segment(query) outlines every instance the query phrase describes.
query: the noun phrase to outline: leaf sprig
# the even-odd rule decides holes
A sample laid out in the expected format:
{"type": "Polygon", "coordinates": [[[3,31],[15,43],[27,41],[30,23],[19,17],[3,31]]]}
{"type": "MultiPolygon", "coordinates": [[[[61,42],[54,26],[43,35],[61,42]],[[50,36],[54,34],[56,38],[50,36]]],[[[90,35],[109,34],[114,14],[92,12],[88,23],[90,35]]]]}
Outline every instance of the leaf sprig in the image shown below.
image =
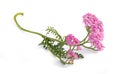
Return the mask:
{"type": "Polygon", "coordinates": [[[56,38],[57,39],[61,41],[63,41],[62,37],[61,36],[54,27],[48,26],[47,30],[46,28],[47,33],[45,34],[49,34],[49,33],[53,34],[56,38]]]}
{"type": "Polygon", "coordinates": [[[61,35],[58,33],[56,29],[53,28],[55,27],[50,27],[50,26],[46,29],[47,33],[45,34],[49,34],[50,33],[54,35],[57,40],[60,40],[58,41],[54,41],[47,37],[43,39],[43,41],[38,45],[43,45],[44,48],[50,50],[48,51],[52,51],[50,52],[55,55],[55,56],[59,58],[60,61],[64,64],[65,64],[65,61],[61,59],[65,58],[64,59],[66,58],[67,51],[62,47],[65,45],[65,40],[63,40],[61,35]],[[59,41],[60,41],[60,42],[59,43],[59,41]]]}

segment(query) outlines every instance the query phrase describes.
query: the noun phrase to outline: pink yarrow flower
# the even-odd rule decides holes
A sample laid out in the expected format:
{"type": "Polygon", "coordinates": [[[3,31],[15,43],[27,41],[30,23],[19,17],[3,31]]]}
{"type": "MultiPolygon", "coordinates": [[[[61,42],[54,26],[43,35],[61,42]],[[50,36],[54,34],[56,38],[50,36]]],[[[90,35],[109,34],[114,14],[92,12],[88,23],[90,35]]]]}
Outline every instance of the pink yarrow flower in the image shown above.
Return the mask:
{"type": "Polygon", "coordinates": [[[88,26],[95,25],[97,22],[98,24],[98,18],[94,15],[90,14],[92,13],[88,13],[83,16],[83,21],[87,27],[88,26]]]}
{"type": "Polygon", "coordinates": [[[70,58],[74,57],[72,58],[77,59],[78,59],[78,54],[77,54],[72,50],[71,49],[69,50],[68,51],[67,57],[70,58]]]}
{"type": "MultiPolygon", "coordinates": [[[[70,35],[67,35],[65,39],[66,39],[66,44],[72,46],[74,46],[81,43],[80,42],[76,37],[75,38],[72,34],[68,34],[70,35]]],[[[76,49],[81,50],[81,47],[79,46],[76,47],[78,48],[76,49]]]]}
{"type": "Polygon", "coordinates": [[[87,14],[83,16],[83,21],[85,24],[86,28],[90,27],[88,28],[90,28],[90,33],[88,37],[88,38],[92,45],[94,45],[98,50],[102,50],[104,47],[102,43],[100,42],[102,41],[104,37],[104,33],[103,24],[95,15],[88,13],[87,14]]]}

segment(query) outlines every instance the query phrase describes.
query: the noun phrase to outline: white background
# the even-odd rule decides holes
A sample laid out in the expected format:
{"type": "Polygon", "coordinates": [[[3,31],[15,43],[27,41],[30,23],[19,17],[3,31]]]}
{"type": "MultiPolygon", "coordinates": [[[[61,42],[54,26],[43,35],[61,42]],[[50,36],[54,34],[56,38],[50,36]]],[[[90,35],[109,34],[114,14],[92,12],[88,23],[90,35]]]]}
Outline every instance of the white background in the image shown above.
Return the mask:
{"type": "Polygon", "coordinates": [[[119,0],[0,0],[0,74],[53,74],[57,74],[55,73],[62,74],[93,74],[120,74],[120,32],[120,8],[120,4],[119,0]],[[94,52],[86,49],[84,49],[80,52],[84,55],[85,58],[81,60],[76,60],[73,65],[62,65],[51,53],[39,46],[38,45],[42,39],[42,38],[36,35],[27,33],[20,30],[19,30],[14,22],[13,17],[16,12],[24,12],[24,16],[20,16],[17,18],[20,24],[24,27],[28,29],[40,32],[44,34],[45,34],[45,30],[48,26],[52,26],[56,28],[63,36],[71,33],[75,35],[78,38],[82,40],[86,34],[86,33],[83,22],[82,21],[82,16],[85,14],[89,12],[95,14],[99,19],[103,21],[104,25],[105,33],[105,37],[103,42],[105,47],[106,48],[102,51],[98,52],[94,52]]]}

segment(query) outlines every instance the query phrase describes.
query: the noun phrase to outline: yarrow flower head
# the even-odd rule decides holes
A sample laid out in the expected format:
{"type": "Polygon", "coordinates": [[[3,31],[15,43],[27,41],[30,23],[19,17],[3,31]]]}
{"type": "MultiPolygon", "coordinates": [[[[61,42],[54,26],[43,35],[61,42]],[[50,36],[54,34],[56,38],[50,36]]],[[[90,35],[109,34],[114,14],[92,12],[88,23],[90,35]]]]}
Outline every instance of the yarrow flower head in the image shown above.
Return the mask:
{"type": "Polygon", "coordinates": [[[69,49],[68,52],[67,57],[70,58],[78,59],[78,54],[76,54],[73,50],[69,49]]]}
{"type": "Polygon", "coordinates": [[[88,38],[92,45],[94,45],[98,50],[102,50],[104,47],[102,43],[100,42],[103,40],[104,36],[103,24],[95,15],[88,13],[83,16],[83,21],[85,24],[86,28],[89,33],[89,37],[88,35],[89,38],[88,38]]]}
{"type": "MultiPolygon", "coordinates": [[[[75,37],[71,34],[68,34],[65,39],[66,39],[66,44],[72,46],[76,46],[74,45],[80,44],[80,41],[75,37]]],[[[76,49],[81,50],[81,47],[79,46],[76,47],[78,48],[76,49]]]]}
{"type": "Polygon", "coordinates": [[[66,44],[68,45],[72,45],[73,46],[80,43],[80,41],[71,34],[68,34],[66,37],[66,44]]]}

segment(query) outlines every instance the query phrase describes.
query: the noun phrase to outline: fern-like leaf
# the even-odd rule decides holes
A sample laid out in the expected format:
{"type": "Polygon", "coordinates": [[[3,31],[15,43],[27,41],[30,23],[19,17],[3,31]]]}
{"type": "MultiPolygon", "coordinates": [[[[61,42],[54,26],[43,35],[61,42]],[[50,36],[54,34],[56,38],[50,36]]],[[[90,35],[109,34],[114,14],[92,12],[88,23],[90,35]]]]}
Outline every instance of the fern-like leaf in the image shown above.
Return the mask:
{"type": "Polygon", "coordinates": [[[59,41],[63,41],[63,40],[61,36],[54,27],[49,26],[46,30],[47,32],[47,34],[52,33],[54,36],[55,34],[56,39],[61,40],[59,41]]]}
{"type": "Polygon", "coordinates": [[[50,50],[52,54],[53,54],[60,59],[63,58],[67,57],[66,56],[66,52],[68,51],[64,50],[64,47],[63,49],[64,44],[63,43],[59,43],[58,41],[57,45],[53,40],[52,42],[49,38],[45,38],[39,45],[43,45],[44,48],[50,50]]]}

